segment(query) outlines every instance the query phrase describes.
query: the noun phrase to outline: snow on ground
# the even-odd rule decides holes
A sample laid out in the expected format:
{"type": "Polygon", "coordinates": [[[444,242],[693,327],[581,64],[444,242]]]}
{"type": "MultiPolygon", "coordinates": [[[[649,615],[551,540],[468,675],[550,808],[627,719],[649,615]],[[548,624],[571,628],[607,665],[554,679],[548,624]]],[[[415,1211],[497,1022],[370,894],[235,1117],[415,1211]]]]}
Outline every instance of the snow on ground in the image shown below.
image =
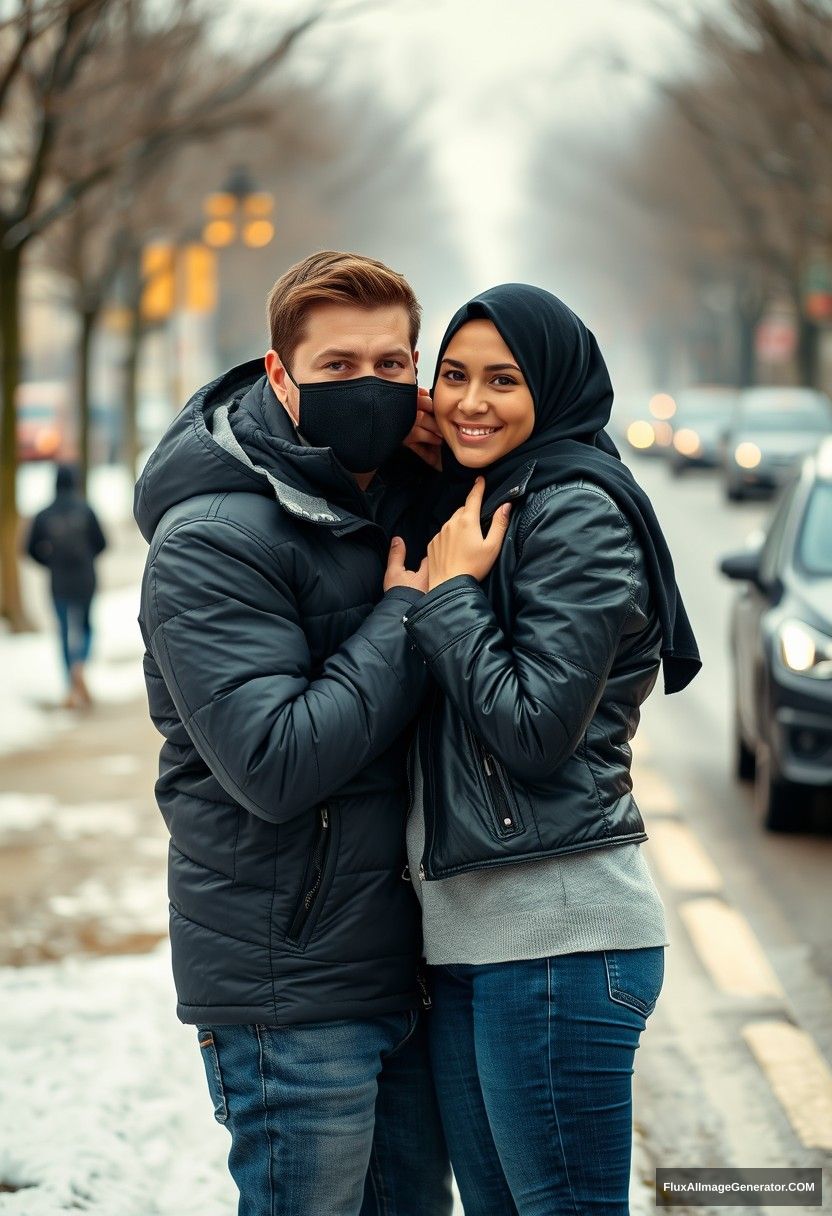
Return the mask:
{"type": "MultiPolygon", "coordinates": [[[[0,702],[0,754],[44,743],[53,733],[69,729],[77,720],[73,713],[57,708],[65,692],[65,681],[56,631],[15,635],[0,634],[0,670],[4,679],[0,702]]],[[[137,621],[139,593],[135,586],[99,593],[93,608],[94,650],[87,674],[91,693],[97,701],[105,703],[126,702],[145,694],[141,663],[142,643],[137,621]]]]}
{"type": "Polygon", "coordinates": [[[148,955],[85,961],[71,960],[45,966],[0,970],[0,1070],[3,1098],[0,1108],[0,1185],[24,1188],[0,1195],[1,1216],[53,1216],[64,1211],[81,1211],[93,1216],[226,1216],[236,1210],[236,1191],[224,1165],[230,1139],[213,1117],[195,1031],[177,1022],[167,943],[148,955]]]}

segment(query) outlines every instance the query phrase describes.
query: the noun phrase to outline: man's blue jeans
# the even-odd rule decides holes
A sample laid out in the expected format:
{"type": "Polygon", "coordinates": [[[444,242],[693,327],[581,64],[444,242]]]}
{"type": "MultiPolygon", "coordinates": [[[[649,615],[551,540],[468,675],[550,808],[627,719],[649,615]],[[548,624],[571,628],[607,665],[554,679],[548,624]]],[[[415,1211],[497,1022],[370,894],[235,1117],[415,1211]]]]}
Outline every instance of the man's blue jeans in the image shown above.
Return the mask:
{"type": "Polygon", "coordinates": [[[451,1211],[450,1169],[431,1074],[425,1024],[416,1012],[284,1027],[261,1025],[197,1027],[216,1119],[231,1131],[229,1169],[240,1191],[238,1216],[447,1216],[451,1211]]]}
{"type": "Polygon", "coordinates": [[[447,1141],[466,1216],[627,1216],[631,1158],[633,1061],[640,1035],[659,995],[664,977],[664,947],[577,953],[535,960],[487,965],[436,966],[429,969],[434,1006],[429,1022],[434,1074],[447,1141]]]}
{"type": "Polygon", "coordinates": [[[77,601],[54,597],[53,601],[59,628],[64,663],[68,674],[76,663],[85,663],[89,657],[92,643],[92,629],[90,616],[91,608],[91,600],[77,601]]]}

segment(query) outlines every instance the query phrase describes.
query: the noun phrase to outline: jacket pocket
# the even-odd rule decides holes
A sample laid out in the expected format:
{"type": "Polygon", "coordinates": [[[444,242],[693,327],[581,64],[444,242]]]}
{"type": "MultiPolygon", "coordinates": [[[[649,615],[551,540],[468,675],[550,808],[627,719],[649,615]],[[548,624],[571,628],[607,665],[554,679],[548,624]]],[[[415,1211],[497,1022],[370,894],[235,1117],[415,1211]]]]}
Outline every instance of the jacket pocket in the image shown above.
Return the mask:
{"type": "Polygon", "coordinates": [[[608,993],[612,1001],[626,1006],[646,1018],[653,1012],[663,985],[665,961],[665,948],[660,946],[631,949],[607,950],[603,952],[607,976],[608,993]]]}
{"type": "Polygon", "coordinates": [[[305,947],[310,938],[320,915],[329,883],[330,869],[329,861],[332,854],[332,838],[333,826],[328,805],[318,809],[318,826],[309,853],[296,909],[286,936],[287,943],[305,947]]]}
{"type": "Polygon", "coordinates": [[[485,746],[469,726],[465,723],[465,733],[486,794],[488,806],[496,833],[501,838],[511,837],[523,831],[524,825],[520,815],[518,803],[509,779],[502,765],[485,746]]]}
{"type": "Polygon", "coordinates": [[[228,1113],[225,1092],[219,1065],[218,1055],[213,1033],[210,1027],[197,1026],[199,1044],[207,1079],[210,1096],[213,1102],[215,1119],[222,1124],[227,1123],[228,1113]]]}

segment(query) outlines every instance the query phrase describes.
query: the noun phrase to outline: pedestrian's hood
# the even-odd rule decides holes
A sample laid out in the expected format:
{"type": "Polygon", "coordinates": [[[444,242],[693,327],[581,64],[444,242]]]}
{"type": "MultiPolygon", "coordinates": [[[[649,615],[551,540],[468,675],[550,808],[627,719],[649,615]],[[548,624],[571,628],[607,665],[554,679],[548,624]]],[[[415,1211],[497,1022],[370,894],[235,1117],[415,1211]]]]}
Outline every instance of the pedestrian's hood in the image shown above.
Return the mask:
{"type": "Polygon", "coordinates": [[[275,497],[287,511],[308,521],[333,526],[366,517],[364,497],[353,478],[337,460],[331,449],[304,445],[285,410],[278,401],[263,371],[261,358],[236,367],[197,391],[171,424],[150,457],[135,487],[134,516],[143,535],[149,543],[162,516],[172,507],[197,495],[241,491],[275,497]]]}

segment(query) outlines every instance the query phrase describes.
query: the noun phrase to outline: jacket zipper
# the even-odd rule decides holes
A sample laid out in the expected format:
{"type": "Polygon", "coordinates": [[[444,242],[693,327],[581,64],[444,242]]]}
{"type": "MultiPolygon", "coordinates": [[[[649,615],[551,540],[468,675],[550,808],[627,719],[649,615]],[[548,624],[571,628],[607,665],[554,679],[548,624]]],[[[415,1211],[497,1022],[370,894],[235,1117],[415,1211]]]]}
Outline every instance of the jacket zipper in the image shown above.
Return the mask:
{"type": "Polygon", "coordinates": [[[310,865],[304,879],[305,892],[294,918],[288,934],[290,939],[297,939],[307,921],[322,881],[324,868],[323,864],[328,836],[329,824],[329,813],[327,807],[321,807],[320,812],[320,826],[310,865]]]}

